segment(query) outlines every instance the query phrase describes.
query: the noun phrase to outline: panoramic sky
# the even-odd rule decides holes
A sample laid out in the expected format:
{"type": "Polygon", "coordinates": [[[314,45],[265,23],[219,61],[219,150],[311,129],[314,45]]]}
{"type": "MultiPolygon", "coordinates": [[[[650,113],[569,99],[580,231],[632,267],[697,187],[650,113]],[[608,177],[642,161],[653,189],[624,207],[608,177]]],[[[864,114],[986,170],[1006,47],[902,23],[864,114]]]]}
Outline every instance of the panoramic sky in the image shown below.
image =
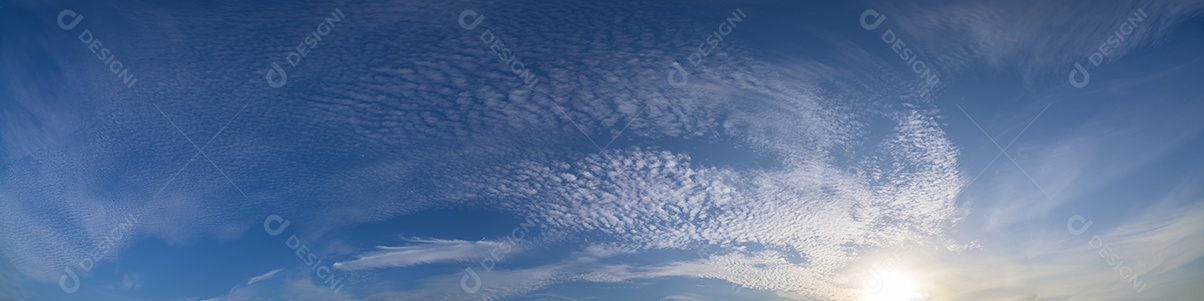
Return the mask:
{"type": "Polygon", "coordinates": [[[485,301],[598,300],[708,301],[735,300],[1198,300],[1204,293],[1204,90],[1204,0],[1119,1],[580,1],[3,1],[0,7],[0,300],[462,300],[485,301]]]}

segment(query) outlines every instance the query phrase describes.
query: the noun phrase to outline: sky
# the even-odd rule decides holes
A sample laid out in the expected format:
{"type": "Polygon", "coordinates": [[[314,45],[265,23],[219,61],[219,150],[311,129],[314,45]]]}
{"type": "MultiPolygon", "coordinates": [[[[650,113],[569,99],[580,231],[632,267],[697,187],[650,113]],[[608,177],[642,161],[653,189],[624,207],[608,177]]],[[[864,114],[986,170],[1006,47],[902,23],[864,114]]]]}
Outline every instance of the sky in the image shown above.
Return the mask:
{"type": "Polygon", "coordinates": [[[1204,1],[229,1],[17,1],[0,2],[0,270],[0,300],[482,300],[495,301],[600,300],[708,301],[713,300],[1198,300],[1204,286],[1204,92],[1204,1]]]}

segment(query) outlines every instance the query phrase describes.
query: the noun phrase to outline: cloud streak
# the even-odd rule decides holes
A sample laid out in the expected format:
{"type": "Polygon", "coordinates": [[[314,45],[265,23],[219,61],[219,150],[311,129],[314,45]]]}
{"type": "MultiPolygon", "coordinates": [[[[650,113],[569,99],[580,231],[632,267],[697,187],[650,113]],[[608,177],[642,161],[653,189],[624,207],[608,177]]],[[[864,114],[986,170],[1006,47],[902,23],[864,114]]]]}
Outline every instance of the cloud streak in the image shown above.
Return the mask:
{"type": "Polygon", "coordinates": [[[270,278],[274,276],[278,273],[284,269],[276,269],[266,273],[250,278],[246,284],[248,286],[257,282],[270,278]]]}
{"type": "MultiPolygon", "coordinates": [[[[479,241],[475,242],[459,240],[429,239],[413,239],[408,241],[414,245],[392,247],[378,246],[376,251],[356,255],[356,259],[333,263],[334,268],[347,271],[377,269],[382,268],[399,268],[426,264],[470,261],[475,259],[479,260],[483,254],[487,254],[492,250],[506,246],[506,242],[500,241],[479,241]]],[[[521,246],[514,246],[515,251],[521,251],[521,246]]]]}

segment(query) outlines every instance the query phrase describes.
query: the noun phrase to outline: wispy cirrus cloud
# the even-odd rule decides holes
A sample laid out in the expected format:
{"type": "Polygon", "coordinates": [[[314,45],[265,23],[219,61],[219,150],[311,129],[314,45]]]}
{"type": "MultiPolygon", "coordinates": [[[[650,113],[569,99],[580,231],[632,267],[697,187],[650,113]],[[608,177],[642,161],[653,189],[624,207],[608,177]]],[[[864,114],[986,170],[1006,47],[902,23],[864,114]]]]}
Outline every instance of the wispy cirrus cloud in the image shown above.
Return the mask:
{"type": "Polygon", "coordinates": [[[260,275],[250,278],[246,284],[248,286],[254,283],[270,278],[274,276],[278,273],[284,269],[276,269],[271,271],[270,271],[260,275]]]}
{"type": "Polygon", "coordinates": [[[994,68],[1019,70],[1027,85],[1034,85],[1033,81],[1052,74],[1056,84],[1066,83],[1066,75],[1074,61],[1085,62],[1090,54],[1098,49],[1118,27],[1139,8],[1150,16],[1139,26],[1104,59],[1109,62],[1122,58],[1136,50],[1158,44],[1167,38],[1180,23],[1195,17],[1204,6],[1204,1],[1150,1],[1128,0],[1093,1],[1026,1],[1005,2],[989,1],[964,1],[953,3],[930,1],[865,1],[890,17],[886,22],[908,37],[908,46],[915,47],[938,62],[937,66],[951,73],[957,73],[983,66],[994,68]],[[957,47],[949,47],[951,40],[957,47]]]}
{"type": "Polygon", "coordinates": [[[1197,186],[1202,177],[1194,176],[1182,181],[1162,198],[1135,209],[1132,213],[1115,220],[1104,219],[1097,215],[1086,214],[1086,218],[1094,223],[1085,229],[1083,221],[1073,225],[1084,230],[1079,236],[1068,231],[1067,216],[1062,216],[1053,223],[1037,229],[1027,229],[1023,236],[993,239],[984,249],[966,252],[966,256],[934,253],[910,259],[926,271],[922,276],[934,289],[934,300],[1002,300],[1039,298],[1043,299],[1128,300],[1134,298],[1145,300],[1189,300],[1198,296],[1199,290],[1176,288],[1184,282],[1198,280],[1199,276],[1195,267],[1204,256],[1204,246],[1199,243],[1204,237],[1204,230],[1198,226],[1204,221],[1204,192],[1197,186]]]}
{"type": "Polygon", "coordinates": [[[522,245],[511,245],[501,241],[472,241],[437,239],[409,239],[412,245],[396,247],[377,246],[377,250],[356,255],[356,259],[333,263],[334,268],[342,270],[361,270],[385,268],[398,268],[426,264],[452,262],[463,262],[481,258],[483,254],[487,254],[492,250],[504,247],[517,249],[512,251],[521,251],[522,245]]]}

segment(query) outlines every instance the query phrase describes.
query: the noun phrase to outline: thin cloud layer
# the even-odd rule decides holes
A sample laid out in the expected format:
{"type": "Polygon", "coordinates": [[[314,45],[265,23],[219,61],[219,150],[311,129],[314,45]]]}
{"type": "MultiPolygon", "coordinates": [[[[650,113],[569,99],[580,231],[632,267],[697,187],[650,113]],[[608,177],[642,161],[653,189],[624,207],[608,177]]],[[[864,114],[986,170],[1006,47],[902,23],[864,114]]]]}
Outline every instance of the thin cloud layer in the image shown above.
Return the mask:
{"type": "Polygon", "coordinates": [[[481,254],[488,254],[491,250],[505,247],[512,251],[520,251],[512,249],[520,246],[512,247],[501,241],[479,241],[475,242],[459,240],[423,239],[408,240],[413,245],[397,247],[389,247],[379,246],[376,251],[369,252],[357,255],[355,259],[333,263],[333,267],[342,270],[359,270],[385,268],[397,268],[425,264],[452,262],[462,262],[480,258],[481,254]]]}

